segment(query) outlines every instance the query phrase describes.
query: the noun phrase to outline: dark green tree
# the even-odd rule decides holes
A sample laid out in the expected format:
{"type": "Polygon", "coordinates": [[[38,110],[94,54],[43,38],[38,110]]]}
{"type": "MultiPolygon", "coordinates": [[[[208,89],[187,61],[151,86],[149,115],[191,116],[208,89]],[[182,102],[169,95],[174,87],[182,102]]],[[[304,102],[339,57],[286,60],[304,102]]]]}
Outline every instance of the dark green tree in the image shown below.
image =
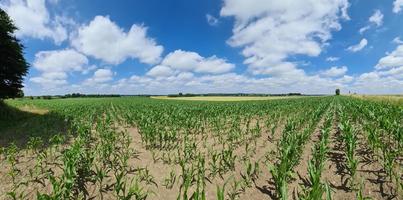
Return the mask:
{"type": "Polygon", "coordinates": [[[29,65],[25,60],[23,53],[24,48],[20,41],[15,37],[14,33],[17,29],[8,15],[4,10],[0,9],[0,99],[17,97],[21,96],[22,92],[23,84],[23,78],[27,73],[29,65]]]}
{"type": "Polygon", "coordinates": [[[336,95],[340,95],[340,89],[337,88],[335,91],[335,93],[336,95]]]}

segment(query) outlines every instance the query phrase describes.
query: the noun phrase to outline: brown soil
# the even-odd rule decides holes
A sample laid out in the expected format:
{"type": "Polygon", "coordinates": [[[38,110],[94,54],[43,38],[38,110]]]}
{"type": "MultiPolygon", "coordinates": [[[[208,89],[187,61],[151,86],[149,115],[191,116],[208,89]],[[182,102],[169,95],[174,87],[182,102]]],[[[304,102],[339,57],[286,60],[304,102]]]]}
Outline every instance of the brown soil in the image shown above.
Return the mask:
{"type": "Polygon", "coordinates": [[[344,145],[339,137],[341,134],[337,127],[337,121],[334,121],[333,128],[330,137],[330,151],[328,157],[328,159],[325,164],[325,169],[322,174],[322,179],[330,185],[333,190],[332,197],[335,199],[355,199],[361,183],[362,181],[362,193],[364,197],[370,197],[374,199],[402,199],[403,196],[397,196],[395,193],[396,186],[387,181],[386,180],[386,175],[381,165],[373,157],[371,152],[365,142],[365,139],[360,134],[358,139],[359,143],[357,147],[357,155],[359,162],[354,182],[354,188],[350,187],[351,176],[350,176],[346,166],[346,160],[344,152],[344,145]]]}
{"type": "Polygon", "coordinates": [[[302,190],[303,187],[309,187],[309,184],[307,182],[309,178],[308,175],[308,162],[312,157],[312,155],[314,144],[320,140],[321,130],[322,127],[324,122],[324,117],[326,113],[324,113],[321,119],[317,124],[315,129],[311,135],[310,139],[307,142],[304,146],[303,151],[302,149],[303,153],[301,156],[299,165],[294,168],[294,171],[296,175],[295,179],[297,179],[289,184],[288,191],[288,196],[289,198],[298,199],[298,194],[303,191],[302,190]]]}

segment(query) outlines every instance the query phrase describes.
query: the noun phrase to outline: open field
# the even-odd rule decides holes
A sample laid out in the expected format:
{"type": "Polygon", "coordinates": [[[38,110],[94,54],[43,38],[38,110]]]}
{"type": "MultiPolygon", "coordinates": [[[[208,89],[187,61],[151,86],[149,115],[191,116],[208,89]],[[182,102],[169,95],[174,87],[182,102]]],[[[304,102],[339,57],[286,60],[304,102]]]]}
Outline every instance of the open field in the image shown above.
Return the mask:
{"type": "Polygon", "coordinates": [[[195,199],[363,199],[369,197],[376,199],[403,199],[403,104],[391,104],[343,96],[274,99],[267,101],[212,102],[206,101],[168,101],[161,99],[135,97],[38,100],[9,100],[0,106],[0,199],[195,199]]]}
{"type": "Polygon", "coordinates": [[[151,98],[157,99],[174,100],[181,100],[200,101],[248,101],[267,100],[284,99],[291,98],[301,98],[305,96],[260,96],[211,96],[205,96],[185,97],[178,97],[158,96],[152,96],[151,98]]]}

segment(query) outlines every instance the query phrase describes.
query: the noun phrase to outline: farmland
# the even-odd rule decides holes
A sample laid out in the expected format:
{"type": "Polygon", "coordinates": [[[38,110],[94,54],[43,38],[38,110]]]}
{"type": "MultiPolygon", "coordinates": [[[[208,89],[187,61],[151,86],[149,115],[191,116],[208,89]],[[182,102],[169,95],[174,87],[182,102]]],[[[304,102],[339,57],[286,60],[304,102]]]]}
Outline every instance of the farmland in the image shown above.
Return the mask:
{"type": "Polygon", "coordinates": [[[368,197],[375,199],[403,199],[403,104],[381,102],[343,96],[328,96],[247,101],[222,102],[208,101],[169,100],[140,97],[63,99],[47,100],[6,100],[0,111],[0,199],[238,199],[364,199],[368,197]]]}
{"type": "Polygon", "coordinates": [[[243,101],[270,100],[279,99],[292,98],[301,98],[301,96],[205,96],[185,97],[177,97],[159,96],[154,96],[150,98],[172,100],[180,100],[199,101],[243,101]]]}

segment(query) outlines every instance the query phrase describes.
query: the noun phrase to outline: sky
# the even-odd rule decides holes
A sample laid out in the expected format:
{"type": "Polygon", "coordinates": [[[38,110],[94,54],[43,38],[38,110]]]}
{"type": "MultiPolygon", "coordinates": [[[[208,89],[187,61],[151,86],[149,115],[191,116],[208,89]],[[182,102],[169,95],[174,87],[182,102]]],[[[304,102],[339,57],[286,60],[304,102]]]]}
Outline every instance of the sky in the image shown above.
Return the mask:
{"type": "Polygon", "coordinates": [[[8,13],[18,28],[16,35],[25,47],[25,58],[30,64],[29,74],[24,79],[24,95],[59,95],[76,92],[91,94],[156,94],[189,93],[283,93],[298,92],[306,94],[332,94],[336,88],[340,88],[342,93],[379,94],[403,94],[403,0],[245,0],[101,0],[97,1],[83,0],[0,0],[0,8],[8,13]]]}

